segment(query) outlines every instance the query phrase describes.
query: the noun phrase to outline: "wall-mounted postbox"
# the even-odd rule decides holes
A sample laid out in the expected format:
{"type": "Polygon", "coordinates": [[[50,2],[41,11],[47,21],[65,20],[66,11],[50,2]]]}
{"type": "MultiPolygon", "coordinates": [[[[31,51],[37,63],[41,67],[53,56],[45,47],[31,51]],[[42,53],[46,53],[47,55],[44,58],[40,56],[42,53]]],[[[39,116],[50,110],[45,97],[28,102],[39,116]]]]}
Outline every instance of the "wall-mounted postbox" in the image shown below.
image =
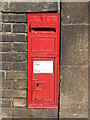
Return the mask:
{"type": "Polygon", "coordinates": [[[28,28],[28,108],[58,108],[58,90],[59,72],[59,50],[60,32],[60,14],[58,13],[36,13],[32,14],[28,14],[27,16],[28,28]]]}

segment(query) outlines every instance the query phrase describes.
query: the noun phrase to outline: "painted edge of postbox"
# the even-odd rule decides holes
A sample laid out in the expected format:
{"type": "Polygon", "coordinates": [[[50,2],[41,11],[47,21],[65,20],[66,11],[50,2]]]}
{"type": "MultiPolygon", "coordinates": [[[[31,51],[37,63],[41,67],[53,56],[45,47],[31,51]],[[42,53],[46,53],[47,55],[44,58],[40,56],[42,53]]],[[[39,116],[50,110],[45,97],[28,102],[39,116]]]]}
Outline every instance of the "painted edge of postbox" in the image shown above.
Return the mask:
{"type": "Polygon", "coordinates": [[[28,90],[27,103],[27,107],[30,108],[38,108],[53,109],[57,109],[58,107],[58,100],[59,90],[58,92],[59,86],[59,51],[60,37],[60,13],[31,13],[27,14],[27,24],[28,32],[27,30],[28,36],[27,35],[28,42],[27,43],[28,49],[28,53],[27,57],[28,61],[28,90]],[[34,14],[34,16],[37,15],[35,16],[44,15],[49,16],[47,15],[52,16],[56,16],[57,20],[58,18],[57,28],[58,32],[57,33],[57,55],[56,53],[57,57],[57,61],[56,62],[57,66],[56,73],[57,71],[57,76],[55,90],[55,104],[44,105],[42,106],[36,104],[36,103],[32,105],[32,103],[31,98],[32,100],[31,93],[32,95],[31,86],[31,79],[32,75],[31,77],[32,70],[31,67],[33,67],[31,63],[32,62],[31,59],[32,59],[30,55],[31,53],[30,37],[30,36],[29,32],[30,34],[30,24],[29,17],[33,16],[34,14]]]}

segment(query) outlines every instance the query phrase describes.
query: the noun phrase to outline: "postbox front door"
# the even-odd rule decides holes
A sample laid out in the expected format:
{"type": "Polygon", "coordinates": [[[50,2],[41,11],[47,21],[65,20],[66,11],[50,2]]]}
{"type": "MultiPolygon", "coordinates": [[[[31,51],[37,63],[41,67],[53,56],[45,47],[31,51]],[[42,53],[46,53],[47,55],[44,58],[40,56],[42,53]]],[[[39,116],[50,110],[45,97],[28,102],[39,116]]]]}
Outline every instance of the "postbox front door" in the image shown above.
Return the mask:
{"type": "Polygon", "coordinates": [[[28,53],[28,108],[58,108],[58,89],[59,71],[59,49],[60,31],[60,16],[61,15],[53,13],[55,14],[48,13],[46,14],[40,13],[42,14],[28,14],[28,53]]]}

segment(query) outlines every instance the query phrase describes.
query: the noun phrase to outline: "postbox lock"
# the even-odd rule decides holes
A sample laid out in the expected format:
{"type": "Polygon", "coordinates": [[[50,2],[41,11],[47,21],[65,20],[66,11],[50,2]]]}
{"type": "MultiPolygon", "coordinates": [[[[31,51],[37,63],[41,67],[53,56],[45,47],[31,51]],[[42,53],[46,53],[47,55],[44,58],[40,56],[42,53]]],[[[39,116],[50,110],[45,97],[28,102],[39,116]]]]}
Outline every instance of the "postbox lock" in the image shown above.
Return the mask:
{"type": "Polygon", "coordinates": [[[29,26],[29,30],[31,33],[31,26],[29,26]]]}
{"type": "Polygon", "coordinates": [[[37,83],[37,89],[39,87],[39,83],[37,83]]]}

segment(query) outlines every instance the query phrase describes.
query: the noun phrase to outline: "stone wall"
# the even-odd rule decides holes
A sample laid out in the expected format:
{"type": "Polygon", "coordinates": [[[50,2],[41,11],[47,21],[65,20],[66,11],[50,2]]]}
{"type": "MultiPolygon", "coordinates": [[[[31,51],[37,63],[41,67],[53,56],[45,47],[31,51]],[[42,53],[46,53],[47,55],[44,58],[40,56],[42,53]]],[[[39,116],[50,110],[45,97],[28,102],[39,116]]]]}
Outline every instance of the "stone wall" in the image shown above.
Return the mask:
{"type": "Polygon", "coordinates": [[[88,9],[88,3],[62,3],[62,19],[61,26],[62,24],[61,31],[62,31],[61,34],[61,83],[60,102],[60,117],[63,118],[63,117],[68,118],[88,118],[88,14],[89,16],[88,9]]]}
{"type": "Polygon", "coordinates": [[[30,12],[53,12],[55,13],[60,12],[60,8],[57,6],[60,4],[54,3],[31,3],[33,4],[20,2],[12,3],[14,2],[10,3],[2,3],[2,22],[0,22],[1,25],[2,23],[2,30],[0,34],[1,35],[2,33],[2,41],[0,42],[0,46],[2,46],[2,49],[0,53],[2,56],[2,61],[1,59],[2,66],[2,70],[0,70],[2,74],[2,114],[3,118],[16,118],[58,118],[58,114],[60,118],[82,118],[87,118],[88,116],[88,3],[62,3],[61,14],[61,47],[60,68],[60,105],[59,114],[58,110],[48,109],[42,109],[44,110],[38,109],[27,109],[27,13],[30,12]]]}
{"type": "Polygon", "coordinates": [[[28,3],[18,2],[14,3],[13,2],[9,3],[2,3],[2,23],[3,21],[2,28],[2,43],[1,41],[2,48],[1,52],[2,56],[2,80],[2,116],[5,118],[43,118],[57,118],[58,116],[58,110],[50,110],[28,109],[27,106],[27,13],[30,12],[40,12],[38,11],[45,12],[49,12],[47,11],[53,12],[51,11],[57,12],[58,10],[58,4],[56,3],[28,3]]]}

